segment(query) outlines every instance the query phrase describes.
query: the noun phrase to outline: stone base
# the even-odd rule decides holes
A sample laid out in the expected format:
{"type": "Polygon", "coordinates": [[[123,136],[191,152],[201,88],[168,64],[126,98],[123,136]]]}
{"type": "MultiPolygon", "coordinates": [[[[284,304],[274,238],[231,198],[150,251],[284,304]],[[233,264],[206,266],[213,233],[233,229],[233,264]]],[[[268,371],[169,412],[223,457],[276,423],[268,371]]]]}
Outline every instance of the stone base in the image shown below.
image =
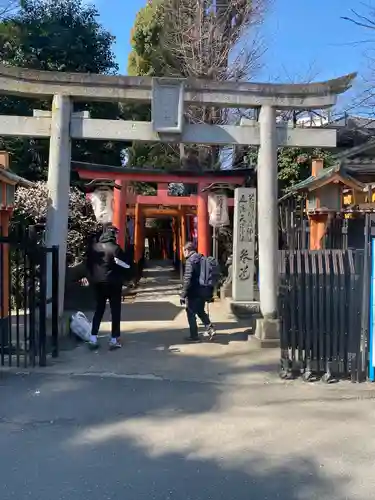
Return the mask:
{"type": "Polygon", "coordinates": [[[224,285],[220,288],[220,299],[223,300],[227,299],[232,297],[232,286],[229,287],[224,285]]]}
{"type": "Polygon", "coordinates": [[[255,339],[259,342],[261,347],[268,348],[280,347],[280,320],[276,319],[270,319],[258,318],[256,321],[255,339]]]}
{"type": "Polygon", "coordinates": [[[244,318],[252,318],[260,316],[260,303],[256,301],[238,301],[230,300],[230,307],[231,311],[235,317],[244,318]]]}

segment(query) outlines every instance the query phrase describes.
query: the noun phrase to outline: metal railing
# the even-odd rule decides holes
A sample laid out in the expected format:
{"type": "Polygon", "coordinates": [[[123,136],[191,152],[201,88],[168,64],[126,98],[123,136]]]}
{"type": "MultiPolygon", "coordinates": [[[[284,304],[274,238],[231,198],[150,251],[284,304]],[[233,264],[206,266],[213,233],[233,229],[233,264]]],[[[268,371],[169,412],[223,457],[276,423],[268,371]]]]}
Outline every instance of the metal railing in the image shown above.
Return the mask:
{"type": "Polygon", "coordinates": [[[59,326],[58,315],[58,247],[48,248],[33,238],[28,230],[20,234],[13,234],[9,236],[0,235],[0,365],[4,365],[21,367],[36,366],[45,366],[47,362],[47,357],[49,353],[54,357],[58,356],[59,349],[58,340],[58,330],[59,326]],[[49,296],[47,296],[47,271],[51,272],[52,284],[49,296]]]}
{"type": "Polygon", "coordinates": [[[350,377],[353,382],[362,380],[366,377],[367,349],[367,333],[366,328],[367,312],[363,310],[363,302],[369,299],[362,294],[368,290],[364,285],[364,250],[324,250],[318,251],[296,250],[284,250],[280,252],[279,268],[280,276],[279,299],[279,313],[281,320],[281,378],[290,378],[300,374],[306,382],[320,378],[327,383],[342,377],[350,377]]]}

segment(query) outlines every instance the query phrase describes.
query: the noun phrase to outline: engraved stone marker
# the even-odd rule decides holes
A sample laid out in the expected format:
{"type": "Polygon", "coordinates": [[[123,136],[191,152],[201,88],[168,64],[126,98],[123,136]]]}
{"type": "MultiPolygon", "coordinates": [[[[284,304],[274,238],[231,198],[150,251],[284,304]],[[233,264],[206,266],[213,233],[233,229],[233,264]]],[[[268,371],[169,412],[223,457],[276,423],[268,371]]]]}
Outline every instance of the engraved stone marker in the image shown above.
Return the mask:
{"type": "Polygon", "coordinates": [[[234,301],[254,301],[254,283],[255,261],[256,215],[256,189],[252,188],[236,188],[235,193],[234,224],[233,241],[233,269],[232,294],[234,301]]]}

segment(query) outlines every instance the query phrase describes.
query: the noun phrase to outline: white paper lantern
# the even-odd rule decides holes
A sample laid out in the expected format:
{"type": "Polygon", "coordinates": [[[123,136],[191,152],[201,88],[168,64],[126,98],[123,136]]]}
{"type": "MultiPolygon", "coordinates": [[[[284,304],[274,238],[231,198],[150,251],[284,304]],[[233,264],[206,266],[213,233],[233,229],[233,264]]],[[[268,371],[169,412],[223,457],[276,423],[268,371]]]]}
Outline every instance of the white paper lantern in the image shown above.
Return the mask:
{"type": "Polygon", "coordinates": [[[229,222],[228,207],[227,196],[223,194],[215,194],[211,193],[208,197],[209,224],[213,227],[220,227],[224,226],[229,225],[230,221],[229,222]]]}
{"type": "Polygon", "coordinates": [[[95,190],[90,196],[93,209],[96,218],[98,222],[102,224],[111,223],[113,219],[114,201],[113,190],[109,188],[102,187],[95,190]]]}

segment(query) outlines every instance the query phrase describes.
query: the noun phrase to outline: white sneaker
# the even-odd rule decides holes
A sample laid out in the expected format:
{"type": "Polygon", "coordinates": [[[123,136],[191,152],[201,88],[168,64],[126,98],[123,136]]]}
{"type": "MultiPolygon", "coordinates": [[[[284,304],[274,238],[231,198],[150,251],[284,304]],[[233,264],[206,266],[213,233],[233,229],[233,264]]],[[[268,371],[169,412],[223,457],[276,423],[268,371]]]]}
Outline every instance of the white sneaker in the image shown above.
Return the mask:
{"type": "Polygon", "coordinates": [[[212,326],[211,326],[207,329],[206,333],[209,338],[209,340],[214,340],[214,339],[216,335],[216,331],[214,327],[212,326]]]}
{"type": "Polygon", "coordinates": [[[97,349],[99,346],[98,337],[96,335],[92,335],[89,340],[88,344],[91,350],[92,349],[97,349]]]}
{"type": "Polygon", "coordinates": [[[111,338],[109,344],[109,348],[110,350],[121,349],[122,347],[122,345],[119,338],[111,338]]]}

